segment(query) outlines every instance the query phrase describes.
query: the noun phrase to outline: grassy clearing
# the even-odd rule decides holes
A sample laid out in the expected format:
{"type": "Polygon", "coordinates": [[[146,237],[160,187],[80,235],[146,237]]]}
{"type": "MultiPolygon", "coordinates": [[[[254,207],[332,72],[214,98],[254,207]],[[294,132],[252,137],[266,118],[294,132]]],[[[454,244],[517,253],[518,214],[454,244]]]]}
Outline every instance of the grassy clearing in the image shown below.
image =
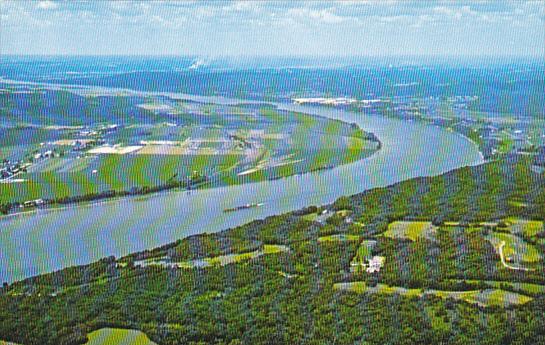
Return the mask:
{"type": "Polygon", "coordinates": [[[161,258],[156,258],[135,262],[135,265],[148,266],[154,266],[173,267],[185,269],[190,269],[198,267],[223,266],[235,263],[239,263],[260,257],[260,256],[265,255],[276,254],[289,251],[288,247],[281,245],[264,245],[261,249],[250,252],[217,256],[194,260],[178,262],[172,262],[165,257],[161,258]]]}
{"type": "Polygon", "coordinates": [[[378,284],[373,287],[367,286],[365,282],[353,282],[349,283],[340,283],[334,284],[334,290],[347,291],[358,293],[396,294],[411,297],[420,297],[426,295],[434,295],[445,299],[450,298],[485,307],[507,307],[515,305],[520,305],[530,302],[532,298],[525,295],[499,289],[474,290],[468,291],[448,291],[438,290],[416,289],[411,289],[383,284],[378,284]]]}
{"type": "Polygon", "coordinates": [[[304,220],[312,222],[316,221],[318,219],[319,215],[318,213],[312,213],[302,216],[302,217],[304,220]]]}
{"type": "Polygon", "coordinates": [[[155,345],[143,332],[136,330],[132,330],[109,328],[103,328],[88,334],[88,342],[84,345],[155,345]]]}
{"type": "Polygon", "coordinates": [[[505,221],[509,224],[508,230],[513,234],[518,235],[522,235],[523,237],[534,238],[539,234],[545,232],[544,221],[526,220],[515,218],[509,218],[505,221]]]}
{"type": "Polygon", "coordinates": [[[376,286],[370,289],[370,292],[374,293],[387,294],[398,294],[409,297],[418,297],[422,296],[424,290],[420,289],[409,289],[401,287],[394,286],[390,286],[385,284],[377,284],[376,286]]]}
{"type": "Polygon", "coordinates": [[[351,210],[340,210],[336,212],[337,215],[341,217],[345,217],[349,216],[352,212],[351,210]]]}
{"type": "Polygon", "coordinates": [[[436,226],[433,226],[431,222],[423,222],[401,221],[397,221],[392,223],[388,225],[388,230],[382,234],[383,236],[395,239],[409,239],[415,241],[419,238],[423,237],[426,238],[432,238],[436,230],[436,226]]]}
{"type": "Polygon", "coordinates": [[[490,234],[486,237],[494,247],[499,255],[500,253],[500,245],[504,242],[503,252],[506,262],[523,263],[535,263],[541,261],[541,255],[535,246],[526,242],[521,238],[514,235],[495,232],[490,234]]]}
{"type": "Polygon", "coordinates": [[[507,307],[515,305],[521,305],[529,302],[533,299],[528,296],[520,294],[499,289],[487,289],[480,291],[465,291],[461,292],[449,291],[444,291],[430,290],[431,293],[442,298],[453,298],[457,300],[461,300],[469,303],[487,307],[495,306],[496,307],[507,307]]]}
{"type": "Polygon", "coordinates": [[[429,317],[431,324],[432,328],[437,331],[441,331],[445,332],[449,330],[450,328],[450,321],[447,316],[442,316],[438,315],[438,311],[430,307],[426,307],[425,309],[428,317],[429,317]]]}
{"type": "Polygon", "coordinates": [[[288,251],[288,249],[286,246],[278,245],[264,245],[262,249],[256,251],[245,253],[220,256],[212,258],[208,258],[204,259],[209,265],[218,265],[223,266],[232,263],[238,263],[256,258],[263,255],[276,254],[288,251]]]}
{"type": "Polygon", "coordinates": [[[356,293],[369,293],[392,294],[399,294],[405,296],[414,296],[418,297],[423,294],[423,290],[419,289],[409,289],[401,287],[391,286],[384,284],[378,284],[372,287],[361,281],[345,283],[337,283],[333,286],[335,290],[355,292],[356,293]]]}
{"type": "Polygon", "coordinates": [[[513,201],[509,201],[508,204],[513,207],[522,208],[529,206],[527,205],[529,204],[520,201],[512,200],[513,201]]]}
{"type": "Polygon", "coordinates": [[[463,282],[470,284],[481,284],[483,283],[492,288],[497,289],[511,290],[513,291],[531,295],[537,295],[545,293],[545,286],[543,285],[529,283],[525,283],[502,281],[473,280],[460,280],[454,279],[449,281],[455,284],[463,282]]]}
{"type": "Polygon", "coordinates": [[[335,283],[333,286],[334,290],[344,291],[348,291],[358,293],[364,293],[369,291],[369,288],[366,283],[361,281],[356,281],[358,282],[339,283],[335,283]]]}
{"type": "Polygon", "coordinates": [[[340,234],[337,234],[333,235],[325,236],[318,238],[318,242],[322,243],[327,242],[338,242],[355,241],[359,241],[360,237],[357,235],[340,234]]]}

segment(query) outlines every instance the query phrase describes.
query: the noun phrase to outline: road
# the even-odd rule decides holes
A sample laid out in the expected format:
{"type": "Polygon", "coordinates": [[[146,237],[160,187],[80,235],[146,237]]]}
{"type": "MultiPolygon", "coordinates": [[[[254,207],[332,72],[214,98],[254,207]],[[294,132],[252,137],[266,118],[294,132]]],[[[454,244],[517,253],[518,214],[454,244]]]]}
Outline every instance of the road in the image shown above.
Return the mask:
{"type": "Polygon", "coordinates": [[[526,268],[524,267],[520,267],[514,266],[507,264],[504,256],[503,249],[506,244],[506,242],[504,241],[502,241],[498,248],[502,265],[508,269],[526,271],[534,271],[535,269],[526,268]]]}

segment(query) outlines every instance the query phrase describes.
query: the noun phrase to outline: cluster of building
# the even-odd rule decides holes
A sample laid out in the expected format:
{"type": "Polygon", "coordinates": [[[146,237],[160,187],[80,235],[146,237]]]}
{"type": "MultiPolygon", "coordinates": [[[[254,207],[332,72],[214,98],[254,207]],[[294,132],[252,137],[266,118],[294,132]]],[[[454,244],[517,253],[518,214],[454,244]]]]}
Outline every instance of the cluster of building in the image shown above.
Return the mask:
{"type": "Polygon", "coordinates": [[[52,150],[48,150],[42,153],[43,152],[40,152],[36,153],[33,157],[35,161],[36,160],[46,158],[50,158],[54,157],[55,154],[54,153],[52,150]]]}
{"type": "Polygon", "coordinates": [[[383,266],[385,261],[385,257],[381,256],[375,256],[370,259],[365,268],[367,273],[376,273],[380,271],[380,270],[383,266]]]}
{"type": "Polygon", "coordinates": [[[29,163],[23,163],[22,161],[18,161],[12,162],[8,160],[4,160],[0,166],[0,180],[9,178],[25,170],[32,164],[29,163]]]}
{"type": "Polygon", "coordinates": [[[0,165],[0,180],[10,178],[22,172],[27,171],[25,170],[33,164],[31,163],[39,160],[44,159],[55,157],[56,153],[52,150],[46,150],[41,152],[36,152],[29,161],[18,160],[13,162],[9,160],[4,160],[0,165]]]}
{"type": "Polygon", "coordinates": [[[384,265],[385,261],[385,257],[381,256],[374,256],[368,260],[366,260],[362,262],[353,262],[351,263],[352,269],[361,269],[365,270],[368,274],[378,273],[384,265]]]}
{"type": "Polygon", "coordinates": [[[106,134],[116,132],[120,127],[119,125],[115,124],[109,124],[107,125],[101,125],[96,128],[87,128],[80,130],[78,134],[83,137],[94,137],[98,136],[102,134],[106,134]]]}
{"type": "Polygon", "coordinates": [[[32,200],[26,201],[21,205],[20,206],[25,208],[43,206],[45,203],[46,202],[42,199],[35,199],[37,200],[32,200]]]}

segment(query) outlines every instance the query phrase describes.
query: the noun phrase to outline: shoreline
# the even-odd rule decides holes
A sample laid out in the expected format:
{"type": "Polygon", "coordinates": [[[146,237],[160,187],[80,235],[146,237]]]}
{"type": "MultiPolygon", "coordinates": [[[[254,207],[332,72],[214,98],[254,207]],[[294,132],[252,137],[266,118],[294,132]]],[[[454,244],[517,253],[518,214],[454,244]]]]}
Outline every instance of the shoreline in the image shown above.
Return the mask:
{"type": "MultiPolygon", "coordinates": [[[[188,237],[188,236],[185,236],[162,245],[133,252],[132,252],[119,256],[105,256],[88,263],[65,266],[59,269],[43,272],[38,274],[7,282],[9,286],[26,281],[33,278],[55,273],[67,269],[86,266],[94,264],[99,261],[113,257],[115,262],[119,262],[119,260],[125,259],[130,256],[148,251],[152,251],[171,244],[188,237]]],[[[335,202],[334,200],[333,202],[320,205],[307,205],[306,207],[266,217],[258,220],[263,220],[267,218],[291,214],[295,214],[309,207],[313,207],[315,206],[319,208],[326,207],[331,207],[335,202]]],[[[502,248],[505,244],[505,240],[500,247],[500,258],[505,267],[510,269],[528,271],[534,271],[531,269],[513,267],[504,263],[502,248]]],[[[378,189],[387,189],[411,180],[421,178],[419,177],[404,180],[388,185],[374,188],[369,190],[378,189]]],[[[136,197],[123,197],[116,200],[108,200],[94,204],[88,204],[84,206],[90,207],[99,204],[104,204],[127,199],[133,199],[136,197]]],[[[468,166],[462,166],[460,167],[437,175],[429,176],[432,177],[437,177],[446,175],[458,169],[461,169],[468,166]]],[[[364,193],[368,190],[364,190],[355,194],[345,196],[350,198],[355,197],[360,194],[364,193]]],[[[248,209],[259,208],[265,205],[261,202],[260,204],[252,205],[248,209]]],[[[224,210],[223,213],[237,213],[238,210],[232,209],[234,210],[224,210]]],[[[202,232],[190,236],[198,236],[208,234],[211,232],[202,232]]],[[[219,232],[233,230],[233,227],[227,227],[219,232]]],[[[488,161],[474,166],[482,166],[492,162],[488,161]]],[[[162,191],[150,196],[154,197],[162,195],[162,191]]],[[[51,211],[57,210],[62,211],[62,209],[51,209],[51,211]]],[[[250,223],[244,223],[239,226],[244,226],[250,223]]],[[[165,193],[178,193],[168,191],[165,193]]],[[[241,211],[247,208],[245,207],[241,211]]]]}
{"type": "Polygon", "coordinates": [[[0,217],[0,222],[6,229],[0,242],[5,253],[6,269],[2,274],[5,281],[15,281],[68,267],[89,263],[108,256],[121,256],[166,244],[178,239],[205,232],[214,233],[273,215],[285,213],[303,208],[308,205],[327,205],[343,195],[353,195],[368,190],[387,186],[416,177],[440,175],[461,167],[483,164],[480,153],[474,143],[446,130],[421,123],[403,125],[407,121],[371,114],[329,110],[316,107],[298,107],[291,104],[279,104],[280,109],[286,108],[303,113],[356,123],[365,131],[374,133],[381,143],[382,148],[365,158],[314,174],[291,175],[276,181],[261,181],[215,188],[201,188],[187,196],[177,190],[137,196],[146,199],[141,203],[132,203],[133,197],[124,197],[92,203],[71,205],[65,207],[36,210],[0,217]],[[37,231],[44,236],[40,246],[34,249],[33,256],[46,258],[51,256],[51,248],[57,248],[64,259],[59,261],[45,261],[41,260],[8,270],[10,257],[24,253],[26,247],[20,247],[37,231]],[[104,240],[113,230],[112,237],[92,251],[78,257],[71,247],[63,247],[77,240],[85,228],[86,237],[104,240]],[[246,204],[255,202],[266,202],[264,207],[226,214],[222,210],[232,205],[246,204]],[[434,149],[439,144],[453,145],[465,154],[458,156],[442,156],[434,149]],[[423,142],[425,153],[415,157],[407,154],[408,146],[423,142]],[[396,170],[391,164],[396,161],[405,162],[403,171],[396,170]],[[147,221],[135,223],[132,211],[147,221]],[[120,247],[111,245],[133,238],[120,247]],[[72,220],[76,220],[85,227],[74,227],[72,220]],[[106,223],[97,224],[97,217],[104,219],[106,223]],[[64,211],[63,216],[47,214],[64,211]],[[422,142],[422,136],[430,138],[422,142]],[[151,237],[149,229],[155,229],[151,237]],[[13,235],[19,239],[14,243],[13,235]]]}
{"type": "MultiPolygon", "coordinates": [[[[97,196],[95,200],[70,201],[65,203],[50,201],[44,206],[31,208],[21,211],[8,212],[7,214],[0,214],[0,222],[7,219],[18,217],[30,216],[39,213],[45,213],[54,212],[81,207],[88,207],[132,199],[157,196],[170,193],[190,193],[194,190],[199,190],[226,187],[237,185],[252,184],[270,181],[309,174],[318,173],[325,170],[330,170],[342,166],[354,163],[358,161],[368,159],[382,149],[382,142],[373,132],[363,131],[373,139],[365,139],[377,144],[377,148],[367,153],[362,157],[353,161],[347,162],[337,165],[320,167],[297,173],[254,181],[243,181],[239,180],[235,183],[224,184],[205,181],[195,187],[190,188],[179,186],[168,187],[165,185],[156,186],[151,188],[157,188],[160,190],[132,194],[127,191],[111,191],[122,195],[107,196],[108,191],[100,192],[95,194],[105,194],[104,197],[97,196]]],[[[77,195],[69,198],[84,198],[91,195],[77,195]]],[[[19,207],[14,206],[16,211],[19,207]]],[[[239,175],[240,178],[246,175],[239,175]]],[[[306,114],[313,116],[313,114],[306,114]]]]}

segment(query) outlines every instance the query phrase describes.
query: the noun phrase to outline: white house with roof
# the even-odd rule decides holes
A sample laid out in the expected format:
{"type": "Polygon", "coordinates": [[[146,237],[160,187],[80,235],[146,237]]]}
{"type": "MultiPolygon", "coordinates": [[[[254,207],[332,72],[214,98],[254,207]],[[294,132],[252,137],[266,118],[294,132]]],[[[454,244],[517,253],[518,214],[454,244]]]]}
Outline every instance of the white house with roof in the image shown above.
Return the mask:
{"type": "Polygon", "coordinates": [[[380,270],[383,266],[385,261],[385,257],[381,256],[374,256],[374,257],[370,259],[368,264],[366,268],[366,272],[369,273],[375,273],[380,271],[380,270]]]}

